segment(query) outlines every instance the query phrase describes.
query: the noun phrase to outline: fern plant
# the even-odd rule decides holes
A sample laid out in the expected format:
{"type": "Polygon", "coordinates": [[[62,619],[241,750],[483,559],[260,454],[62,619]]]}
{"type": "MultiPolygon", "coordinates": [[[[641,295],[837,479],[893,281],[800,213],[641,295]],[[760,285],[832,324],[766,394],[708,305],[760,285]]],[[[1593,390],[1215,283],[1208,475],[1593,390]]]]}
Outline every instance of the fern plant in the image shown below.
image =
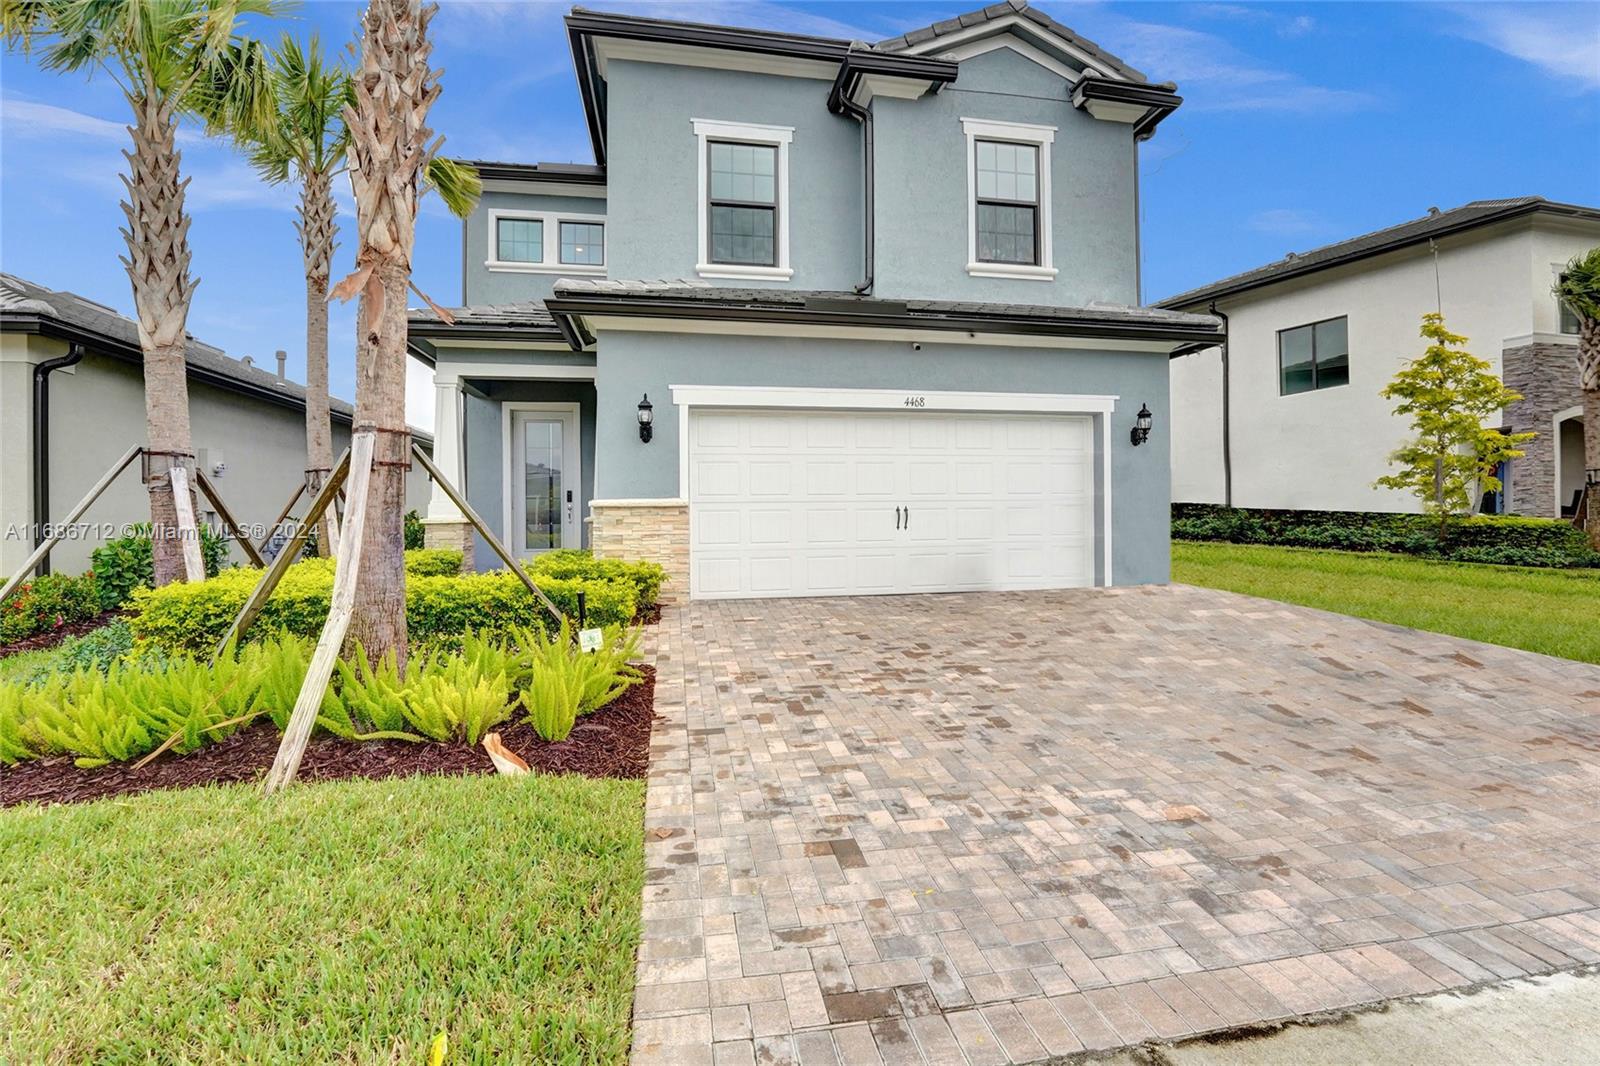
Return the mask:
{"type": "Polygon", "coordinates": [[[639,633],[616,626],[606,628],[601,649],[591,653],[579,650],[573,642],[570,624],[564,621],[555,634],[525,629],[511,630],[527,669],[518,698],[536,732],[547,741],[562,741],[569,735],[578,717],[608,704],[643,677],[629,661],[639,655],[639,633]]]}
{"type": "Polygon", "coordinates": [[[319,722],[336,735],[352,740],[391,739],[421,741],[423,737],[407,730],[405,683],[400,676],[395,655],[391,653],[381,657],[375,667],[370,661],[363,647],[357,643],[354,663],[339,659],[337,694],[331,689],[319,722]]]}
{"type": "Polygon", "coordinates": [[[0,763],[11,765],[50,753],[54,748],[39,733],[37,721],[42,710],[48,706],[50,697],[47,693],[23,684],[0,684],[0,763]]]}
{"type": "Polygon", "coordinates": [[[412,726],[427,737],[442,742],[462,740],[475,746],[485,733],[509,717],[514,705],[509,697],[510,687],[506,672],[485,673],[476,662],[459,655],[441,653],[413,662],[405,691],[405,718],[412,726]]]}

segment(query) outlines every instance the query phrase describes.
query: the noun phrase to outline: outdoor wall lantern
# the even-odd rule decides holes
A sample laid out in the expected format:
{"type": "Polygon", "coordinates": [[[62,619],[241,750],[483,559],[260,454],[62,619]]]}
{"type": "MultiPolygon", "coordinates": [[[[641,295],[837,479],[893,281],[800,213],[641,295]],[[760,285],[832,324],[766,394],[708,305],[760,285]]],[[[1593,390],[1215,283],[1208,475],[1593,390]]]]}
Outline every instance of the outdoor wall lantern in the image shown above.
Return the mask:
{"type": "Polygon", "coordinates": [[[645,393],[637,408],[637,417],[639,428],[639,434],[641,442],[648,443],[653,439],[653,406],[648,399],[648,395],[645,393]]]}
{"type": "Polygon", "coordinates": [[[1153,416],[1146,404],[1142,404],[1130,433],[1131,445],[1137,446],[1145,442],[1148,438],[1152,428],[1153,416]]]}

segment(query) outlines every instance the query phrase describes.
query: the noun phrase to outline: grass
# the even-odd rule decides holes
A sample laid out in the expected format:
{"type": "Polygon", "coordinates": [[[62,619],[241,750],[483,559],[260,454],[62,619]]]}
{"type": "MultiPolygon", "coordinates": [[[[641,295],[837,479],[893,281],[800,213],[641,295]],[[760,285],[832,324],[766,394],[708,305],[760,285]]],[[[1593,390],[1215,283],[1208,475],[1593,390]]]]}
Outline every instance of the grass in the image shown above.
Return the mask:
{"type": "Polygon", "coordinates": [[[1593,663],[1600,663],[1600,570],[1569,571],[1439,562],[1398,555],[1176,541],[1173,545],[1173,580],[1217,588],[1593,663]]]}
{"type": "Polygon", "coordinates": [[[451,1062],[623,1062],[627,1056],[642,885],[642,783],[538,775],[532,778],[418,778],[296,786],[273,802],[242,786],[160,792],[75,806],[0,810],[0,1062],[423,1063],[435,1034],[447,1032],[451,1062]]]}
{"type": "Polygon", "coordinates": [[[19,653],[0,659],[0,680],[5,680],[32,676],[48,665],[52,664],[60,658],[60,645],[55,647],[19,653]]]}

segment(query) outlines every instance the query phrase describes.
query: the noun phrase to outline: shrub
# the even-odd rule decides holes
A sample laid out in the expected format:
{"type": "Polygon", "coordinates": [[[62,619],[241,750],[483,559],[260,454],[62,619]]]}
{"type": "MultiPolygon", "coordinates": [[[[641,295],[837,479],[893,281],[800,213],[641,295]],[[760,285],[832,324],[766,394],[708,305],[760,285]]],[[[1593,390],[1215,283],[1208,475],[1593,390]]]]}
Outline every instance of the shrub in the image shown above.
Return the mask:
{"type": "Polygon", "coordinates": [[[580,651],[573,642],[570,624],[565,622],[555,635],[518,631],[512,634],[523,656],[526,671],[520,701],[534,730],[543,738],[552,742],[567,739],[579,715],[587,714],[612,701],[641,679],[641,673],[628,662],[638,654],[638,632],[615,627],[607,628],[601,650],[591,653],[580,651]]]}
{"type": "MultiPolygon", "coordinates": [[[[407,624],[412,642],[443,642],[446,647],[469,631],[500,633],[512,626],[537,626],[548,620],[547,612],[515,575],[505,571],[438,576],[407,576],[407,624]]],[[[131,623],[135,637],[171,651],[205,651],[216,645],[244,604],[259,577],[259,571],[237,569],[197,584],[173,584],[157,590],[141,589],[135,595],[131,623]]],[[[254,624],[251,636],[281,629],[297,636],[314,638],[321,632],[331,601],[333,566],[330,560],[308,560],[291,565],[254,624]]],[[[565,612],[576,614],[577,592],[587,592],[588,618],[596,625],[627,623],[636,614],[632,587],[612,582],[538,578],[537,585],[565,612]]]]}
{"type": "Polygon", "coordinates": [[[0,644],[8,643],[53,630],[68,623],[93,618],[100,612],[100,601],[93,572],[75,576],[48,574],[21,585],[0,607],[0,644]]]}
{"type": "Polygon", "coordinates": [[[1452,522],[1444,540],[1438,539],[1436,519],[1420,514],[1276,510],[1233,508],[1204,504],[1173,504],[1173,539],[1401,553],[1456,561],[1542,567],[1567,568],[1600,565],[1600,557],[1590,549],[1584,532],[1569,523],[1548,519],[1513,516],[1473,516],[1452,522]]]}
{"type": "MultiPolygon", "coordinates": [[[[134,588],[154,586],[154,574],[149,523],[142,523],[134,526],[130,534],[108,542],[94,550],[91,555],[92,567],[97,579],[101,609],[114,610],[128,603],[134,588]]],[[[202,523],[199,527],[202,557],[208,577],[215,577],[227,563],[230,548],[226,535],[202,523]]]]}
{"type": "Polygon", "coordinates": [[[404,516],[403,537],[405,549],[410,550],[425,548],[425,530],[417,510],[413,509],[406,512],[404,516]]]}
{"type": "Polygon", "coordinates": [[[463,562],[463,554],[460,550],[436,548],[432,549],[421,548],[411,549],[405,551],[405,570],[408,575],[417,576],[442,576],[460,574],[463,562]]]}
{"type": "Polygon", "coordinates": [[[533,575],[546,575],[555,578],[610,581],[629,584],[633,588],[635,602],[641,611],[654,607],[657,602],[661,585],[666,579],[665,570],[658,564],[646,561],[626,561],[618,559],[597,559],[588,551],[568,549],[544,553],[536,557],[533,564],[533,575]]]}

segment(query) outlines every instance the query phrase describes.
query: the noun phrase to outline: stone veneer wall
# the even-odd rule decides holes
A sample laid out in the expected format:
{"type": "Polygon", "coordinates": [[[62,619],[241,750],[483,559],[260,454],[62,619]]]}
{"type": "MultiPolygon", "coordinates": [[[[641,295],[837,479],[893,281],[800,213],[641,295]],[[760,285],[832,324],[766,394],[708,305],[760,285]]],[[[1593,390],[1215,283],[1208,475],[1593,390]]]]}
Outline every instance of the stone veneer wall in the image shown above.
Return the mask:
{"type": "Polygon", "coordinates": [[[1525,456],[1512,461],[1510,510],[1523,515],[1559,518],[1555,500],[1556,449],[1560,446],[1553,433],[1552,419],[1557,412],[1581,405],[1582,399],[1576,366],[1576,336],[1571,343],[1536,343],[1505,349],[1502,354],[1502,381],[1524,397],[1506,410],[1506,419],[1513,431],[1539,434],[1524,446],[1525,456]]]}
{"type": "Polygon", "coordinates": [[[470,523],[424,519],[424,547],[459,550],[463,553],[462,573],[471,573],[474,569],[474,541],[473,528],[470,523]]]}
{"type": "Polygon", "coordinates": [[[596,500],[591,502],[591,546],[595,557],[654,561],[665,568],[668,578],[662,589],[660,600],[663,604],[687,601],[689,592],[689,518],[687,501],[673,499],[640,499],[636,500],[596,500]]]}

